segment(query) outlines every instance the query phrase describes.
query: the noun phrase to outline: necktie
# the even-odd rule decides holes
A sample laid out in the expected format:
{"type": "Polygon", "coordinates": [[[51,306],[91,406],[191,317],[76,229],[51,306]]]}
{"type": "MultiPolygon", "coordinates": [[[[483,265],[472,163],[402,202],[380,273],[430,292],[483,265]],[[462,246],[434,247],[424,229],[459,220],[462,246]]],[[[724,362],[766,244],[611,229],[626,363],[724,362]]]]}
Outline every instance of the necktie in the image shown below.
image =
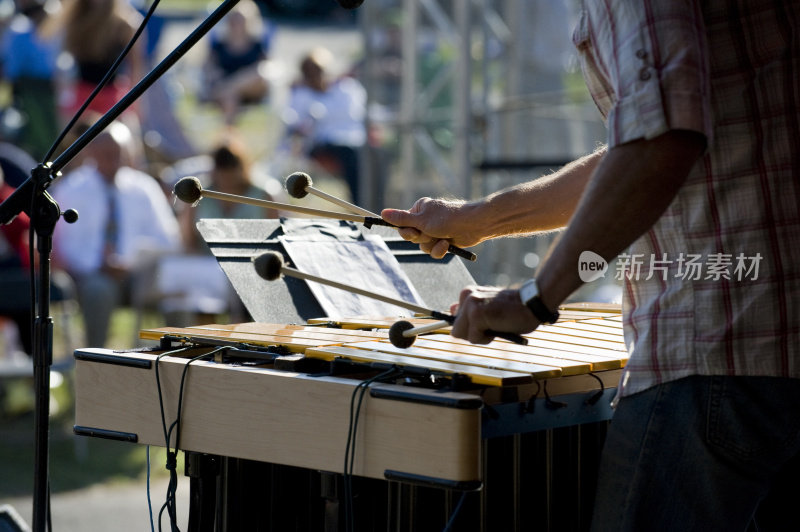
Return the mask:
{"type": "Polygon", "coordinates": [[[108,186],[106,190],[107,200],[107,217],[104,236],[105,246],[105,256],[116,254],[119,236],[117,198],[116,197],[116,188],[113,184],[108,186]]]}

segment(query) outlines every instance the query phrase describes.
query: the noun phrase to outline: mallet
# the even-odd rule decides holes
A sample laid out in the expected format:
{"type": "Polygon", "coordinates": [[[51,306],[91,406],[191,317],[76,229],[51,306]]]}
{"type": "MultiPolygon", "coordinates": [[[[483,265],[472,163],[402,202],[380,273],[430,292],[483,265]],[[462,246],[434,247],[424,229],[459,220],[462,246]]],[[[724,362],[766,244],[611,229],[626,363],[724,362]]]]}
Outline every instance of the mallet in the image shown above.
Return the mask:
{"type": "Polygon", "coordinates": [[[415,342],[417,335],[437,330],[450,325],[450,322],[442,320],[415,327],[411,322],[403,320],[394,323],[389,330],[389,339],[394,346],[401,348],[408,348],[415,342]]]}
{"type": "MultiPolygon", "coordinates": [[[[421,314],[429,315],[448,324],[452,324],[456,317],[395,298],[373,292],[306,273],[290,267],[285,266],[283,258],[278,252],[268,251],[252,259],[256,271],[259,276],[269,281],[277,280],[282,274],[288,276],[315,282],[391,304],[421,314]]],[[[527,340],[519,334],[487,330],[487,335],[505,339],[509,341],[523,345],[527,344],[527,340]]],[[[393,345],[400,347],[407,347],[411,345],[406,346],[398,345],[392,340],[393,345]]]]}
{"type": "Polygon", "coordinates": [[[364,216],[347,213],[336,212],[304,207],[283,203],[208,190],[204,190],[198,178],[193,176],[188,176],[181,179],[175,184],[173,192],[180,200],[193,205],[204,197],[237,203],[248,204],[270,209],[274,209],[295,212],[302,214],[350,221],[362,223],[367,227],[374,225],[394,226],[379,217],[364,216]]]}
{"type": "MultiPolygon", "coordinates": [[[[390,227],[397,227],[377,216],[365,216],[347,213],[336,212],[298,206],[282,203],[208,190],[204,190],[198,178],[193,176],[187,176],[179,180],[174,186],[173,193],[182,201],[194,205],[204,197],[258,206],[265,208],[283,210],[297,213],[362,223],[365,227],[369,228],[373,225],[380,225],[390,227]]],[[[450,245],[448,250],[452,253],[468,260],[475,261],[477,257],[472,252],[450,245]]]]}
{"type": "Polygon", "coordinates": [[[343,200],[318,189],[314,187],[311,177],[307,174],[303,172],[294,172],[285,179],[285,187],[289,195],[297,199],[305,198],[309,193],[342,207],[355,214],[359,214],[364,216],[379,217],[379,215],[343,200]]]}

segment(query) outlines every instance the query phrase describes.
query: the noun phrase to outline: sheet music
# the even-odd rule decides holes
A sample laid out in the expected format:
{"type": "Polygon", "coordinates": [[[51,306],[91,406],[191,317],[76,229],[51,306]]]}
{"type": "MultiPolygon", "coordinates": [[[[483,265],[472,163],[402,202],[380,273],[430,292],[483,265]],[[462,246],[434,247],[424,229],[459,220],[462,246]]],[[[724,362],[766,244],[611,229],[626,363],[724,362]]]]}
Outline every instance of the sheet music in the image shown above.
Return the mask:
{"type": "MultiPolygon", "coordinates": [[[[426,306],[384,241],[376,235],[367,235],[362,239],[335,239],[321,235],[287,236],[279,237],[294,267],[300,271],[422,306],[426,306]]],[[[414,313],[400,307],[318,283],[309,281],[309,287],[328,317],[337,318],[364,315],[409,317],[414,313]]]]}

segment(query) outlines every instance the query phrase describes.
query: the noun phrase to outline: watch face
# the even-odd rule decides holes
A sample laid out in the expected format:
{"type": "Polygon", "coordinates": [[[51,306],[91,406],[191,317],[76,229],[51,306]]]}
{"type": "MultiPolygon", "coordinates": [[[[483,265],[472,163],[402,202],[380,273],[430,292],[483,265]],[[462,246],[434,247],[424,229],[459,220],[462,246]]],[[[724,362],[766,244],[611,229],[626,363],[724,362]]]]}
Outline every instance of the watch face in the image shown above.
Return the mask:
{"type": "Polygon", "coordinates": [[[536,284],[535,280],[527,280],[520,288],[520,297],[522,302],[526,304],[532,299],[538,295],[538,288],[536,284]]]}

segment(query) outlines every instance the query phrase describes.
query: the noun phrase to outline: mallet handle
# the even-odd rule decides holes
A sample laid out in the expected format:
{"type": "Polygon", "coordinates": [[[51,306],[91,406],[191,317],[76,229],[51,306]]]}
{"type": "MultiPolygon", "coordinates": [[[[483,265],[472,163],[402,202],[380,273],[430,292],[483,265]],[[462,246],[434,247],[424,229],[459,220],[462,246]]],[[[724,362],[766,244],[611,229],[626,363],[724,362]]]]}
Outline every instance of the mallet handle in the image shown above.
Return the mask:
{"type": "Polygon", "coordinates": [[[366,217],[349,213],[335,212],[283,203],[237,195],[204,189],[201,192],[201,196],[215,199],[257,206],[265,208],[289,211],[307,215],[331,218],[363,223],[368,220],[366,217]]]}
{"type": "Polygon", "coordinates": [[[312,274],[306,273],[290,267],[282,266],[281,271],[284,275],[315,282],[374,299],[400,307],[420,314],[433,315],[434,311],[409,302],[366,290],[346,284],[316,276],[312,274]]]}
{"type": "Polygon", "coordinates": [[[403,331],[402,335],[405,337],[410,337],[425,333],[435,331],[451,324],[447,321],[442,320],[423,325],[416,327],[403,331]]]}
{"type": "MultiPolygon", "coordinates": [[[[375,215],[359,215],[348,213],[329,211],[260,199],[203,189],[201,192],[201,196],[220,200],[252,205],[273,209],[282,210],[303,214],[362,223],[368,228],[374,225],[379,225],[391,227],[398,227],[375,215]]],[[[478,259],[475,254],[451,244],[447,250],[451,253],[471,261],[478,259]]],[[[337,200],[346,203],[342,200],[337,200]]]]}
{"type": "MultiPolygon", "coordinates": [[[[409,329],[403,332],[403,337],[408,337],[437,329],[454,323],[456,317],[451,315],[436,311],[429,311],[430,315],[441,320],[441,321],[428,324],[415,328],[409,329]]],[[[528,345],[527,339],[516,333],[500,331],[495,331],[490,329],[485,331],[485,335],[503,339],[521,345],[528,345]]]]}
{"type": "Polygon", "coordinates": [[[313,194],[325,200],[345,208],[346,209],[351,212],[357,214],[370,217],[379,218],[379,215],[327,193],[312,186],[308,186],[305,190],[309,193],[313,194]]]}

